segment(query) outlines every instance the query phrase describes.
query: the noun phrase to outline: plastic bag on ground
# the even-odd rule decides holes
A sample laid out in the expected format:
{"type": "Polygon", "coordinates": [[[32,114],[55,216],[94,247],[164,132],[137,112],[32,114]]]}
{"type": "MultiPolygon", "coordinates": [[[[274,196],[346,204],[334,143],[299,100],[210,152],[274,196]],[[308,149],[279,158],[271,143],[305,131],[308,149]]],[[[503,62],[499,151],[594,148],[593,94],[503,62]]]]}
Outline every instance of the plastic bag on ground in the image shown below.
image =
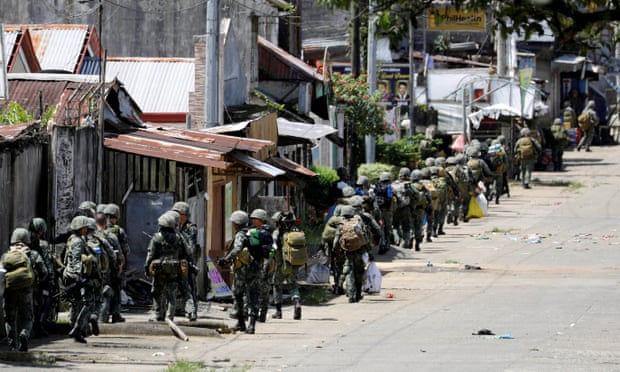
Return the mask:
{"type": "Polygon", "coordinates": [[[312,265],[310,271],[307,276],[306,281],[313,284],[325,283],[329,283],[330,272],[329,268],[325,265],[319,263],[315,263],[317,264],[312,265]]]}
{"type": "Polygon", "coordinates": [[[379,293],[381,289],[382,281],[382,275],[375,262],[371,261],[368,265],[365,275],[365,281],[362,288],[365,292],[370,293],[379,293]]]}

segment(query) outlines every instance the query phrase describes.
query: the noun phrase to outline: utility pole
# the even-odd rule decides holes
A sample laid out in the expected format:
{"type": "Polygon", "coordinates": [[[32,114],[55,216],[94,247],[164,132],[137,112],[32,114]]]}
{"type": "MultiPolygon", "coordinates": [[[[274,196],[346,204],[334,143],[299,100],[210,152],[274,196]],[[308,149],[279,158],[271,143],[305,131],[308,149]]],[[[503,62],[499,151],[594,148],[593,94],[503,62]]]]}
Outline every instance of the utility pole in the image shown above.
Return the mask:
{"type": "MultiPolygon", "coordinates": [[[[357,78],[360,74],[361,70],[360,45],[360,33],[359,8],[357,2],[353,1],[351,4],[352,26],[352,37],[351,60],[351,70],[352,76],[357,78]]],[[[345,120],[345,132],[347,140],[345,144],[345,160],[350,179],[355,179],[357,166],[355,157],[357,140],[357,135],[354,131],[354,123],[345,120]]]]}
{"type": "MultiPolygon", "coordinates": [[[[372,0],[369,5],[368,30],[367,67],[367,76],[368,92],[370,96],[375,92],[377,79],[376,66],[376,34],[374,7],[376,6],[376,1],[372,0]]],[[[371,135],[365,135],[365,159],[366,163],[375,163],[375,137],[371,135]]]]}
{"type": "Polygon", "coordinates": [[[96,170],[97,174],[96,197],[97,203],[102,203],[103,197],[103,188],[104,152],[104,108],[105,100],[104,96],[105,92],[105,74],[106,52],[103,46],[103,0],[99,0],[98,13],[99,44],[101,56],[99,82],[99,90],[98,131],[99,145],[98,143],[97,166],[96,170]]]}
{"type": "Polygon", "coordinates": [[[219,113],[220,109],[219,94],[219,65],[220,59],[219,32],[220,34],[219,0],[207,0],[206,18],[207,22],[206,24],[205,69],[205,119],[204,128],[214,127],[219,125],[219,113]]]}
{"type": "Polygon", "coordinates": [[[416,131],[416,124],[414,118],[415,109],[416,103],[415,90],[416,80],[416,76],[414,56],[414,31],[413,22],[411,18],[414,14],[411,14],[408,20],[408,39],[409,48],[408,52],[409,58],[409,94],[410,100],[408,109],[408,113],[410,124],[411,135],[415,137],[416,131]]]}

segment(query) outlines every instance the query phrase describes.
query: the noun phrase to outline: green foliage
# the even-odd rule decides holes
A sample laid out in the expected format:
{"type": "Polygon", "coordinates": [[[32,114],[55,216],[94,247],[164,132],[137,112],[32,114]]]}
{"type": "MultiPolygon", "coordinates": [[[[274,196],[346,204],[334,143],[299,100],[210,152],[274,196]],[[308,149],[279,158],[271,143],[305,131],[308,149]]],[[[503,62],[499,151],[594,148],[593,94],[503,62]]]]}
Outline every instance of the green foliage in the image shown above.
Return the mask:
{"type": "Polygon", "coordinates": [[[9,102],[8,107],[5,108],[0,115],[0,123],[5,124],[11,125],[16,124],[26,123],[34,121],[34,116],[26,111],[21,105],[16,102],[9,102]]]}
{"type": "Polygon", "coordinates": [[[324,210],[331,206],[332,201],[330,198],[330,189],[333,182],[340,180],[335,170],[331,168],[322,166],[316,166],[314,165],[309,168],[318,174],[317,176],[309,180],[303,190],[305,200],[314,207],[319,210],[324,210]]]}
{"type": "Polygon", "coordinates": [[[164,371],[169,372],[194,372],[201,371],[204,367],[204,362],[194,362],[183,360],[181,360],[176,362],[170,366],[164,371]]]}
{"type": "Polygon", "coordinates": [[[51,106],[45,110],[41,119],[41,126],[43,127],[47,126],[50,121],[54,118],[55,118],[56,112],[55,108],[51,106]]]}
{"type": "Polygon", "coordinates": [[[379,103],[381,93],[377,91],[372,96],[368,92],[368,88],[365,74],[358,77],[354,77],[350,74],[346,74],[334,73],[330,82],[332,94],[332,103],[336,104],[340,103],[345,105],[345,120],[353,125],[355,133],[359,135],[380,135],[385,133],[385,129],[383,123],[384,107],[379,103]]]}
{"type": "Polygon", "coordinates": [[[363,175],[368,177],[371,183],[377,183],[379,179],[380,174],[384,172],[390,172],[395,179],[396,171],[394,166],[388,164],[378,163],[366,163],[360,165],[357,170],[358,176],[363,175]]]}
{"type": "Polygon", "coordinates": [[[412,169],[416,168],[418,161],[427,157],[436,152],[438,146],[442,143],[441,139],[428,140],[425,135],[420,133],[413,136],[407,136],[395,141],[391,143],[386,143],[381,140],[378,141],[376,150],[377,156],[377,161],[384,163],[391,164],[397,167],[408,167],[412,169]]]}

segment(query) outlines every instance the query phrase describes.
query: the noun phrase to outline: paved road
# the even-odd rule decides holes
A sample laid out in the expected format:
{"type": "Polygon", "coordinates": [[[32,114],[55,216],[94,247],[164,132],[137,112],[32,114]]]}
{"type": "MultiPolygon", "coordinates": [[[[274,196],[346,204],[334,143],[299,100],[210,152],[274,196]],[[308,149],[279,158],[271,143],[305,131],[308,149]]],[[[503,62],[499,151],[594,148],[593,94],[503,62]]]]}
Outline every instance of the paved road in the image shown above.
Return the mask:
{"type": "MultiPolygon", "coordinates": [[[[92,336],[86,346],[62,339],[33,347],[67,359],[56,364],[71,369],[111,371],[126,368],[136,371],[163,370],[170,360],[203,361],[211,370],[297,371],[620,371],[620,234],[619,163],[620,147],[594,148],[592,153],[565,153],[567,171],[559,173],[536,172],[537,181],[529,191],[513,185],[510,199],[503,199],[500,205],[491,205],[489,217],[446,229],[448,234],[422,246],[422,252],[394,249],[388,255],[379,257],[379,266],[384,273],[382,294],[365,297],[359,304],[348,304],[345,297],[336,298],[322,306],[304,306],[302,321],[292,321],[292,309],[285,309],[285,319],[259,324],[255,335],[240,334],[211,337],[192,337],[187,343],[165,336],[92,336]],[[496,336],[471,335],[481,329],[490,329],[496,336]],[[465,270],[465,265],[479,266],[482,270],[465,270]]],[[[223,313],[215,305],[204,317],[221,318],[223,313]]]]}

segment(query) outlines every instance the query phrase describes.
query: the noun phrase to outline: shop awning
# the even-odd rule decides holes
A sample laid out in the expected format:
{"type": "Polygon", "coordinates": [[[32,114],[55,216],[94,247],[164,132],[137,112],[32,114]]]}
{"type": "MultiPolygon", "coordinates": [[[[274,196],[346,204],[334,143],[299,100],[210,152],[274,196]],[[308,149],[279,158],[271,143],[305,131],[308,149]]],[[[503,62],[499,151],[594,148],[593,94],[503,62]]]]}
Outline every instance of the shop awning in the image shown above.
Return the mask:
{"type": "Polygon", "coordinates": [[[272,157],[266,160],[268,163],[273,165],[288,172],[294,173],[295,175],[299,175],[309,177],[313,177],[317,175],[316,173],[309,169],[289,159],[280,157],[272,157]]]}
{"type": "Polygon", "coordinates": [[[256,176],[261,177],[274,178],[285,174],[287,173],[283,170],[270,164],[266,163],[242,153],[238,152],[232,152],[230,155],[234,160],[238,162],[242,165],[253,170],[256,176]]]}

